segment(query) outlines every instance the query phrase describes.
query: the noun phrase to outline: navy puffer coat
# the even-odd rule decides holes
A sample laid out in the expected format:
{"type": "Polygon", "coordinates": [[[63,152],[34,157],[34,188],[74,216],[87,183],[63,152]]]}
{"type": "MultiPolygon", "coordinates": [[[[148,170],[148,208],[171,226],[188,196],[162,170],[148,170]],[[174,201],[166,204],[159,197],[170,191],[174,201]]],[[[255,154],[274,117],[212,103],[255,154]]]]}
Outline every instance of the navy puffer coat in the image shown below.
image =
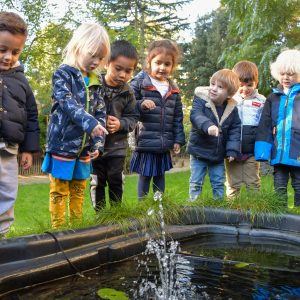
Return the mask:
{"type": "Polygon", "coordinates": [[[32,152],[39,151],[39,128],[37,107],[33,93],[24,74],[24,69],[22,65],[18,66],[6,71],[0,71],[0,141],[10,144],[20,144],[20,152],[32,152]]]}
{"type": "Polygon", "coordinates": [[[200,88],[196,88],[192,109],[190,115],[190,119],[192,124],[192,128],[190,133],[190,137],[187,148],[188,153],[200,159],[204,159],[213,162],[221,162],[224,158],[229,156],[236,157],[240,151],[241,123],[236,105],[236,101],[228,98],[226,107],[220,120],[215,105],[208,97],[208,90],[200,88]],[[208,128],[214,125],[219,128],[219,133],[218,137],[208,135],[208,128]]]}
{"type": "Polygon", "coordinates": [[[182,145],[185,145],[185,138],[183,126],[183,115],[181,98],[177,86],[170,80],[170,89],[163,99],[159,92],[152,83],[149,76],[146,72],[142,71],[131,81],[131,87],[133,88],[137,102],[137,108],[140,114],[139,121],[136,128],[136,146],[135,150],[140,152],[163,153],[172,149],[175,143],[182,145]],[[156,107],[151,110],[141,108],[142,103],[145,99],[149,99],[155,102],[156,107]]]}

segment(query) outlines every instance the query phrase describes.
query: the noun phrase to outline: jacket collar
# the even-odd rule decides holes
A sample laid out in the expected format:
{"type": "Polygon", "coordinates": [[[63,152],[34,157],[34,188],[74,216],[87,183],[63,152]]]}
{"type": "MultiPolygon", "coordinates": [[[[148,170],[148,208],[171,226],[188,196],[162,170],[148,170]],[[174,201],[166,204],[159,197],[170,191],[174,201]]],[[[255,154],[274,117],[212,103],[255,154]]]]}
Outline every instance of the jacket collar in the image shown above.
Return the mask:
{"type": "MultiPolygon", "coordinates": [[[[62,64],[61,66],[60,64],[60,68],[67,71],[71,73],[76,77],[78,78],[82,78],[83,81],[83,76],[81,72],[78,68],[66,64],[62,64]]],[[[94,72],[90,72],[89,75],[90,79],[88,87],[89,86],[100,85],[100,82],[98,77],[96,73],[94,72]]]]}
{"type": "MultiPolygon", "coordinates": [[[[297,83],[293,85],[289,90],[289,94],[294,93],[299,93],[300,91],[300,83],[297,83]]],[[[273,93],[280,95],[285,95],[285,93],[284,93],[282,85],[278,85],[277,87],[272,89],[273,93]]]]}
{"type": "Polygon", "coordinates": [[[265,97],[263,95],[259,94],[257,89],[255,89],[252,94],[246,97],[247,98],[242,98],[242,97],[238,91],[233,97],[233,99],[237,101],[237,103],[240,103],[244,101],[245,100],[254,100],[255,98],[259,100],[260,101],[265,101],[265,97]]]}
{"type": "Polygon", "coordinates": [[[195,95],[200,98],[207,102],[206,103],[205,105],[206,107],[211,109],[220,126],[222,125],[232,112],[236,106],[237,104],[236,100],[232,99],[234,98],[230,98],[227,100],[227,104],[222,116],[220,120],[215,105],[208,96],[208,93],[209,87],[205,86],[207,87],[197,87],[195,90],[195,95]]]}
{"type": "MultiPolygon", "coordinates": [[[[134,94],[133,90],[131,88],[128,83],[126,83],[122,86],[122,90],[121,88],[120,93],[127,93],[134,94]]],[[[102,85],[105,85],[106,83],[105,78],[105,74],[99,74],[101,75],[97,78],[99,78],[102,85]]]]}
{"type": "Polygon", "coordinates": [[[20,63],[16,64],[15,63],[14,67],[11,68],[11,69],[4,71],[0,71],[0,74],[6,75],[18,72],[20,72],[24,73],[24,68],[22,64],[20,63]]]}
{"type": "MultiPolygon", "coordinates": [[[[150,77],[147,72],[143,71],[142,71],[136,76],[142,80],[142,85],[144,89],[149,90],[157,90],[155,86],[152,83],[150,77]]],[[[180,93],[180,91],[176,83],[173,81],[169,79],[168,80],[170,85],[170,89],[166,96],[167,99],[167,95],[175,93],[180,93]]]]}

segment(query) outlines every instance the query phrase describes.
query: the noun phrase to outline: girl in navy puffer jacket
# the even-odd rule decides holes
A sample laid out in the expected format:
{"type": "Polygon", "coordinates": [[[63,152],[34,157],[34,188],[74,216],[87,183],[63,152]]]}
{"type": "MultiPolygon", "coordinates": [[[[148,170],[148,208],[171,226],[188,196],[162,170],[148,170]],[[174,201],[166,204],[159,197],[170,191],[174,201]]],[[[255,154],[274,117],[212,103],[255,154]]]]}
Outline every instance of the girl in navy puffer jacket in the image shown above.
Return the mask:
{"type": "Polygon", "coordinates": [[[149,191],[151,178],[153,177],[153,191],[159,191],[164,192],[165,188],[165,178],[164,173],[172,168],[170,150],[173,150],[176,155],[180,152],[180,146],[184,145],[185,141],[183,126],[183,115],[181,98],[177,87],[169,78],[177,63],[179,54],[179,50],[176,44],[169,40],[160,40],[150,44],[146,61],[146,68],[135,77],[131,83],[137,102],[137,109],[140,115],[139,122],[135,131],[136,135],[136,143],[131,162],[131,171],[139,173],[138,190],[138,195],[139,199],[145,198],[149,191]]]}

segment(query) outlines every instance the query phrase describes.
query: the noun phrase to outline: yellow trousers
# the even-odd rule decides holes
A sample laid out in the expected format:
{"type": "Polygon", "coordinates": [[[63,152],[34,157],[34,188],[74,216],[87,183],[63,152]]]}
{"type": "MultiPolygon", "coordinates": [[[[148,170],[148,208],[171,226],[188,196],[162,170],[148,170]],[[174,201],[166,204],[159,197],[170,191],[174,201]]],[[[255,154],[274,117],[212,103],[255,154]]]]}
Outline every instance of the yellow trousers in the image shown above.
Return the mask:
{"type": "Polygon", "coordinates": [[[69,181],[55,178],[50,175],[50,203],[49,208],[51,219],[51,223],[53,228],[58,228],[66,224],[66,204],[68,200],[68,215],[70,223],[74,222],[82,221],[82,210],[84,198],[84,193],[86,186],[86,180],[80,180],[74,179],[69,181]]]}

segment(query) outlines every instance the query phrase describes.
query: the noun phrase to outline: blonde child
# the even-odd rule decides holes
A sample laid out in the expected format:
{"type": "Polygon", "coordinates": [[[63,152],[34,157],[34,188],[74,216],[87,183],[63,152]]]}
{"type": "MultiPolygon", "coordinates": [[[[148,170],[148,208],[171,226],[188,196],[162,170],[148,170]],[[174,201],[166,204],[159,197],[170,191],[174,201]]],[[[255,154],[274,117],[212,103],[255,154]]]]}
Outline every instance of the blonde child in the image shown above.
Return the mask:
{"type": "Polygon", "coordinates": [[[237,76],[232,70],[226,69],[222,69],[212,75],[209,88],[196,88],[190,118],[192,125],[187,151],[190,155],[190,164],[191,172],[189,188],[190,201],[194,201],[200,196],[206,173],[208,172],[213,191],[213,195],[214,199],[222,199],[224,195],[224,183],[225,179],[224,162],[224,158],[227,157],[230,164],[237,156],[240,149],[240,138],[241,124],[236,105],[236,101],[231,98],[236,92],[239,86],[239,81],[237,76]]]}
{"type": "Polygon", "coordinates": [[[56,228],[65,225],[65,213],[66,201],[68,197],[68,212],[70,221],[81,220],[86,180],[90,175],[90,161],[103,153],[104,135],[108,133],[105,128],[105,104],[103,99],[100,95],[101,86],[96,71],[105,64],[110,51],[110,44],[108,35],[104,28],[98,24],[92,23],[87,23],[80,26],[75,30],[71,39],[63,52],[63,64],[53,73],[52,92],[53,104],[48,128],[46,154],[42,167],[43,171],[50,174],[50,210],[52,227],[56,228]]]}
{"type": "Polygon", "coordinates": [[[165,172],[172,168],[170,150],[177,154],[180,152],[180,146],[184,145],[185,139],[183,125],[183,115],[181,99],[178,88],[170,78],[171,74],[175,70],[178,60],[180,52],[177,46],[173,41],[166,39],[152,42],[149,46],[146,61],[145,68],[135,77],[131,83],[137,102],[137,108],[140,114],[139,122],[136,129],[136,146],[132,156],[131,165],[131,171],[139,173],[138,186],[138,198],[142,199],[148,194],[152,177],[153,179],[153,191],[159,191],[164,192],[165,188],[165,172]]]}
{"type": "Polygon", "coordinates": [[[237,101],[237,106],[242,125],[241,130],[241,152],[235,160],[229,163],[229,161],[225,159],[226,175],[226,193],[229,198],[238,196],[242,184],[245,184],[247,188],[254,190],[260,190],[260,177],[259,172],[260,166],[259,162],[255,161],[254,154],[254,147],[257,129],[265,101],[265,97],[258,93],[257,87],[258,81],[258,68],[253,62],[247,61],[240,61],[234,66],[233,70],[239,78],[239,88],[233,99],[237,101]]]}
{"type": "Polygon", "coordinates": [[[18,60],[21,53],[24,47],[27,36],[27,25],[20,16],[12,12],[6,12],[2,11],[0,14],[0,238],[6,234],[14,220],[14,206],[16,199],[18,187],[18,165],[17,158],[18,150],[21,154],[21,164],[25,170],[29,169],[32,164],[32,152],[39,151],[39,128],[37,107],[33,93],[24,74],[24,68],[18,60]]]}
{"type": "Polygon", "coordinates": [[[259,125],[255,146],[255,158],[258,160],[267,160],[271,159],[271,163],[274,167],[274,183],[275,191],[287,201],[287,187],[290,176],[291,178],[291,183],[294,190],[294,207],[300,207],[300,121],[299,117],[300,107],[300,50],[284,50],[277,58],[275,62],[271,64],[271,73],[274,78],[279,81],[279,86],[273,89],[273,91],[267,98],[259,125]]]}

